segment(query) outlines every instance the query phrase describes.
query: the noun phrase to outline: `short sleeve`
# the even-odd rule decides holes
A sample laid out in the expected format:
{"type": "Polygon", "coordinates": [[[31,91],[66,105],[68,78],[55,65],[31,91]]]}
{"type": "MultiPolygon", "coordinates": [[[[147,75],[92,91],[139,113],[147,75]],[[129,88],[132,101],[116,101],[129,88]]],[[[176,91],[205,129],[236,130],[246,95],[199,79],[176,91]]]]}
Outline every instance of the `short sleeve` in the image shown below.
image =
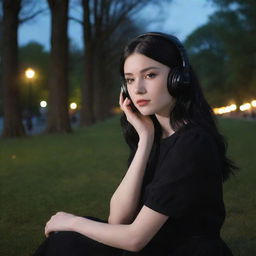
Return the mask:
{"type": "Polygon", "coordinates": [[[144,205],[152,209],[168,216],[175,217],[186,215],[189,212],[191,214],[195,213],[201,205],[207,203],[212,192],[211,188],[215,186],[214,182],[220,181],[220,160],[217,151],[216,145],[213,139],[206,132],[199,130],[193,130],[179,136],[175,144],[166,154],[160,165],[156,171],[156,174],[153,180],[146,188],[146,196],[144,205]]]}

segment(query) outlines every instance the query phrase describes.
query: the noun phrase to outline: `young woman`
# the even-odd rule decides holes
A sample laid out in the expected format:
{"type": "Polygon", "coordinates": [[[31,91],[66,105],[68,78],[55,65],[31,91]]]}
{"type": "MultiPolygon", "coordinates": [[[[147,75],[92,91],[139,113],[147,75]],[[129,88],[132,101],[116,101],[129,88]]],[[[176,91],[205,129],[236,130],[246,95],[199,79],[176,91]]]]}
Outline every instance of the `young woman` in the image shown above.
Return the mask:
{"type": "Polygon", "coordinates": [[[128,43],[122,56],[120,69],[123,82],[119,101],[123,114],[121,121],[126,141],[130,147],[129,168],[111,199],[109,219],[106,223],[98,219],[80,217],[68,213],[60,212],[50,218],[45,227],[46,241],[40,246],[35,255],[72,255],[76,256],[89,255],[104,255],[187,256],[230,256],[232,253],[220,236],[220,230],[223,224],[225,216],[225,210],[223,199],[222,184],[236,168],[226,156],[226,147],[223,139],[216,127],[213,112],[204,97],[195,74],[190,65],[183,46],[177,38],[163,33],[147,33],[137,37],[128,43]]]}

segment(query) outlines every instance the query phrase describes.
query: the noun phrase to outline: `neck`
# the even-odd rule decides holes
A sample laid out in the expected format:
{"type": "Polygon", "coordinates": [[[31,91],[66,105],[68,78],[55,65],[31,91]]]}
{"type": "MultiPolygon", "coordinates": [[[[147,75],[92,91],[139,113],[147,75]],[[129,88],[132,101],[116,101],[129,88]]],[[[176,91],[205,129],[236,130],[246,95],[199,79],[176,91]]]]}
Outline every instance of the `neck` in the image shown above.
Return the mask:
{"type": "Polygon", "coordinates": [[[170,116],[167,116],[156,114],[155,115],[158,121],[159,122],[162,129],[162,138],[164,138],[168,137],[174,133],[174,131],[171,126],[170,123],[170,116]]]}

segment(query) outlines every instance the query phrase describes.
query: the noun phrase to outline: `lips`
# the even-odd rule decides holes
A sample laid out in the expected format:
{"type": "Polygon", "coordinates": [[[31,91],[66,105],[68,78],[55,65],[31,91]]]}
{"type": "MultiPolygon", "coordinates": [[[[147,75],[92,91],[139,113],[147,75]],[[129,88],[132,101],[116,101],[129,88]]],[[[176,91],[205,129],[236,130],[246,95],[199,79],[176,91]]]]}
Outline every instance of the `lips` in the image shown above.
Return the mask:
{"type": "Polygon", "coordinates": [[[147,105],[150,101],[151,100],[138,100],[137,103],[139,106],[143,106],[147,105]]]}

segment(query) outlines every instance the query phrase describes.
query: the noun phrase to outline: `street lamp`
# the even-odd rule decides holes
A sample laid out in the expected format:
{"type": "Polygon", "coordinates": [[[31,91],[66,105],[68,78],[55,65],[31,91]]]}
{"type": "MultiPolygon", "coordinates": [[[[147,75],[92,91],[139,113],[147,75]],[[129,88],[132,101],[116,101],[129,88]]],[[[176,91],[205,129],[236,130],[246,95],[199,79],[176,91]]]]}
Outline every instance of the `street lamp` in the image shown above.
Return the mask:
{"type": "Polygon", "coordinates": [[[74,102],[73,101],[70,105],[70,107],[72,110],[76,110],[77,108],[77,104],[74,102]]]}
{"type": "Polygon", "coordinates": [[[35,76],[35,71],[33,69],[29,68],[25,70],[25,75],[28,80],[28,101],[27,114],[26,123],[28,131],[31,131],[33,129],[32,116],[32,108],[31,104],[32,92],[32,83],[33,79],[35,76]]]}
{"type": "Polygon", "coordinates": [[[33,79],[35,75],[35,71],[33,69],[29,68],[27,70],[26,68],[25,74],[28,79],[33,79]]]}
{"type": "Polygon", "coordinates": [[[43,100],[40,102],[40,107],[42,108],[46,108],[47,106],[47,102],[43,100]]]}

